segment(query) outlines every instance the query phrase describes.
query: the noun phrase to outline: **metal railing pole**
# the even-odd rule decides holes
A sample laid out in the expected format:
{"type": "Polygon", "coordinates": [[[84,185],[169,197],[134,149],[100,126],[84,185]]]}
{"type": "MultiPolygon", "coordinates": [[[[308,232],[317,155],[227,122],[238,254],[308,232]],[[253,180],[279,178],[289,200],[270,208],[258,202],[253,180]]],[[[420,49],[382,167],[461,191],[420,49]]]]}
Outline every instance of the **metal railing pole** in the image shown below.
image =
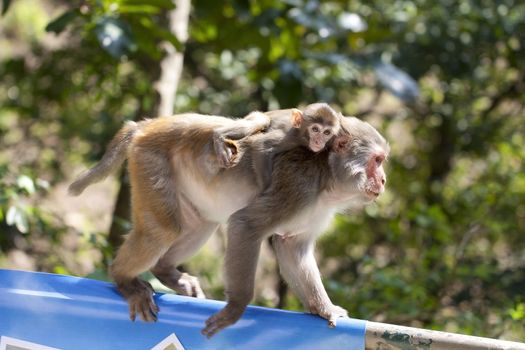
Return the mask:
{"type": "Polygon", "coordinates": [[[387,324],[368,321],[366,326],[365,345],[365,350],[395,350],[399,349],[406,350],[477,350],[483,349],[506,350],[525,350],[525,343],[516,342],[486,338],[422,329],[387,324]]]}

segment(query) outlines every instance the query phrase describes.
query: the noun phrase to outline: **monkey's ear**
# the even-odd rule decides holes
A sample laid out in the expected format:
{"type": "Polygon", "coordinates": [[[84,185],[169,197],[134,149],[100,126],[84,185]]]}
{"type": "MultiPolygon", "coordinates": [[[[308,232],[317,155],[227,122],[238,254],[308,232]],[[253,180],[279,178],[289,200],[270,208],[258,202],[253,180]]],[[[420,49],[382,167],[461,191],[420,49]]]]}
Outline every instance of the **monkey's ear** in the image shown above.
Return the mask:
{"type": "Polygon", "coordinates": [[[291,121],[292,127],[296,128],[300,128],[301,125],[303,121],[303,114],[300,110],[293,108],[292,110],[291,121]]]}
{"type": "Polygon", "coordinates": [[[332,148],[336,153],[342,153],[349,148],[351,139],[350,135],[341,135],[336,137],[333,143],[332,148]]]}
{"type": "Polygon", "coordinates": [[[226,139],[225,138],[224,143],[225,147],[229,149],[232,155],[232,156],[236,156],[239,152],[239,148],[238,144],[234,140],[226,139]]]}

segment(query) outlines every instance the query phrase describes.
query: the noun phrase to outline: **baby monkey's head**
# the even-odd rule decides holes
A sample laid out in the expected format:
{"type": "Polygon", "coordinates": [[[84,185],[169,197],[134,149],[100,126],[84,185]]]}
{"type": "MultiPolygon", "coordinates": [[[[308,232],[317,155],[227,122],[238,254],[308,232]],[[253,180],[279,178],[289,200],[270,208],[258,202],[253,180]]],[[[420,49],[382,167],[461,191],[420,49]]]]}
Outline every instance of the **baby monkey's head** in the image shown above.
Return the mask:
{"type": "Polygon", "coordinates": [[[300,130],[300,134],[304,145],[314,152],[318,152],[324,149],[339,131],[340,129],[340,115],[336,112],[326,103],[315,103],[306,106],[302,112],[298,109],[293,109],[291,118],[292,126],[300,130]]]}

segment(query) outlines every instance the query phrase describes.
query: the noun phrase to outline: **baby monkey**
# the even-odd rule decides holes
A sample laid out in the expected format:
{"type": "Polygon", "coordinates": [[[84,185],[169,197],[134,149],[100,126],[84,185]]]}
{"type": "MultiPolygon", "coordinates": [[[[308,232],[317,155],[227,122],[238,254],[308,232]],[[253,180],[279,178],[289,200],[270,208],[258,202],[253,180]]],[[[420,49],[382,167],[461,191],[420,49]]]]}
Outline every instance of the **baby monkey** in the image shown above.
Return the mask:
{"type": "Polygon", "coordinates": [[[236,165],[248,146],[242,142],[242,138],[264,130],[267,131],[253,136],[249,146],[258,184],[264,189],[269,185],[273,168],[273,157],[277,154],[290,150],[296,147],[305,147],[315,153],[319,152],[329,147],[331,142],[340,129],[340,116],[327,103],[314,103],[305,107],[303,111],[298,109],[280,110],[264,113],[255,111],[243,118],[244,123],[249,123],[252,127],[243,129],[243,131],[249,130],[249,133],[243,133],[236,127],[228,127],[218,128],[215,132],[213,138],[215,150],[220,167],[228,168],[236,165]]]}

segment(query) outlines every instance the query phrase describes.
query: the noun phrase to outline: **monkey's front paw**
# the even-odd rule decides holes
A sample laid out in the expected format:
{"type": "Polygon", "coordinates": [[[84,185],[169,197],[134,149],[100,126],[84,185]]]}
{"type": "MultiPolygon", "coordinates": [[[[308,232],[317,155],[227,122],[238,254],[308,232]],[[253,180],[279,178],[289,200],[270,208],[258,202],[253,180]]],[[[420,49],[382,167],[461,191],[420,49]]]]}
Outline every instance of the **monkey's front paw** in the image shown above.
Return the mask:
{"type": "Polygon", "coordinates": [[[149,283],[140,280],[141,284],[141,288],[136,288],[133,293],[127,296],[127,300],[129,305],[129,315],[131,320],[135,321],[137,313],[141,319],[146,322],[155,322],[157,319],[157,315],[159,311],[158,307],[153,299],[154,290],[149,283]]]}
{"type": "Polygon", "coordinates": [[[193,297],[205,299],[206,297],[200,285],[198,278],[190,275],[184,272],[178,280],[176,285],[173,289],[179,294],[193,297]]]}
{"type": "Polygon", "coordinates": [[[206,327],[200,332],[208,338],[212,337],[215,334],[228,326],[233,324],[238,321],[241,317],[245,309],[245,307],[227,304],[227,306],[217,313],[211,316],[206,322],[206,327]]]}
{"type": "Polygon", "coordinates": [[[336,305],[331,304],[325,307],[317,308],[312,308],[312,313],[318,314],[320,316],[328,320],[328,326],[331,328],[335,327],[337,323],[336,319],[343,317],[348,317],[348,311],[336,305]]]}
{"type": "Polygon", "coordinates": [[[336,305],[332,305],[330,309],[330,316],[326,319],[328,319],[328,326],[331,328],[335,327],[337,318],[341,318],[342,317],[347,318],[348,314],[347,310],[343,309],[343,308],[336,305]]]}

